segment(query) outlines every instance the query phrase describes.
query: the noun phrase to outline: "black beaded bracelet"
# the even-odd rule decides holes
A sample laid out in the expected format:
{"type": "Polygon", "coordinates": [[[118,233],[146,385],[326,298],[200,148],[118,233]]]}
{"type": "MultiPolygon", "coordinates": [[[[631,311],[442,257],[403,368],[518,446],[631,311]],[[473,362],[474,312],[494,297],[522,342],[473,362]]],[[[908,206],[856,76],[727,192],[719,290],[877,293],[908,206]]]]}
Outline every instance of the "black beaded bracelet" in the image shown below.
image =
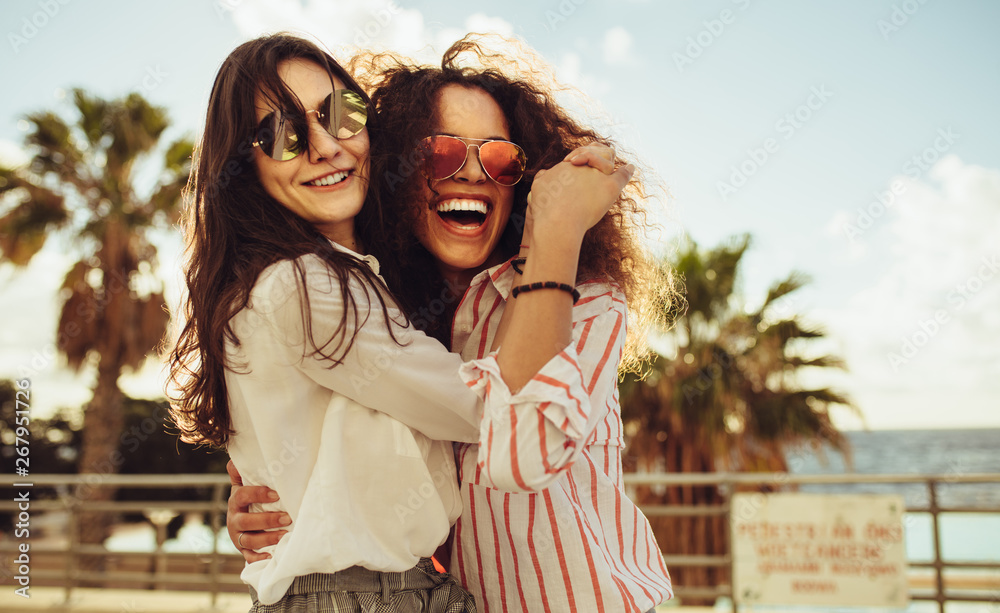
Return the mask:
{"type": "Polygon", "coordinates": [[[511,265],[514,270],[519,274],[523,274],[523,269],[519,266],[526,264],[526,258],[517,258],[511,261],[511,265]]]}
{"type": "Polygon", "coordinates": [[[546,282],[537,282],[525,285],[515,286],[512,290],[512,297],[516,299],[519,294],[540,289],[557,289],[571,294],[573,298],[573,304],[576,304],[580,298],[580,294],[576,289],[569,285],[564,283],[558,283],[550,280],[546,282]]]}

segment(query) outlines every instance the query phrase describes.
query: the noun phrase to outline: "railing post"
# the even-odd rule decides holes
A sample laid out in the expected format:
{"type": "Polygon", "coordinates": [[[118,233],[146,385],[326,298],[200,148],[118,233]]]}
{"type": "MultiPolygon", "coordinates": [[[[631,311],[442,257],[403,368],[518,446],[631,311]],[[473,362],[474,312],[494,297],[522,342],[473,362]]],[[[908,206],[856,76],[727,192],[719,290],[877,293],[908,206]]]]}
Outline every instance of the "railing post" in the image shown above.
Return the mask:
{"type": "Polygon", "coordinates": [[[723,500],[726,522],[725,540],[726,546],[725,550],[730,559],[729,569],[730,573],[729,581],[730,587],[730,596],[732,613],[738,613],[738,606],[736,602],[735,579],[735,557],[733,554],[732,537],[732,497],[735,485],[728,477],[729,473],[726,473],[727,477],[722,483],[723,489],[723,500]]]}
{"type": "Polygon", "coordinates": [[[209,571],[211,583],[210,603],[212,609],[216,609],[219,590],[219,577],[220,563],[218,547],[218,535],[221,528],[220,516],[226,509],[226,504],[223,495],[225,485],[221,484],[216,484],[213,489],[212,501],[213,505],[210,522],[212,535],[212,551],[209,571]]]}
{"type": "Polygon", "coordinates": [[[943,578],[943,562],[941,554],[941,545],[939,519],[939,513],[940,509],[937,499],[937,482],[930,478],[927,482],[929,493],[929,503],[928,507],[932,518],[932,526],[933,542],[936,591],[936,599],[938,603],[939,613],[945,613],[945,594],[943,578]]]}
{"type": "Polygon", "coordinates": [[[168,575],[168,561],[164,547],[167,537],[167,528],[169,524],[178,514],[174,510],[163,508],[151,508],[144,513],[146,517],[154,526],[156,530],[156,547],[154,553],[154,590],[166,590],[168,585],[162,581],[168,575]]]}
{"type": "Polygon", "coordinates": [[[79,541],[79,514],[80,504],[78,499],[74,495],[68,504],[69,518],[67,552],[64,578],[65,584],[64,604],[69,606],[73,588],[76,582],[78,568],[77,567],[77,556],[79,541]]]}

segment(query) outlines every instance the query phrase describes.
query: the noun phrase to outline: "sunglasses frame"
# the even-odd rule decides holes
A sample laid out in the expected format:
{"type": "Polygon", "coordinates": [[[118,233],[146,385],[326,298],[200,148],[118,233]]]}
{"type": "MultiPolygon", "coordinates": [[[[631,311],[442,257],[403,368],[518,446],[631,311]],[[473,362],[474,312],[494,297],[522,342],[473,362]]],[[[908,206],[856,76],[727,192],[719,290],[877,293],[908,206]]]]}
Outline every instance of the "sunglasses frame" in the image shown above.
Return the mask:
{"type": "Polygon", "coordinates": [[[449,179],[462,170],[468,161],[470,147],[476,147],[479,164],[485,174],[496,184],[507,187],[513,187],[523,178],[527,168],[527,157],[523,149],[515,143],[501,139],[483,139],[460,137],[441,134],[428,136],[420,140],[418,147],[422,146],[426,143],[432,143],[433,139],[443,138],[457,141],[466,146],[462,163],[451,173],[443,177],[434,177],[428,170],[428,162],[433,156],[432,152],[425,157],[422,172],[426,178],[437,181],[449,179]],[[481,147],[491,143],[505,143],[513,146],[517,152],[520,163],[520,174],[517,180],[510,184],[498,182],[488,170],[483,162],[481,154],[481,147]],[[482,144],[473,144],[466,141],[477,141],[482,144]]]}
{"type": "Polygon", "coordinates": [[[358,134],[367,126],[368,112],[367,104],[362,96],[355,91],[346,89],[337,89],[323,99],[320,110],[307,110],[304,117],[296,113],[288,113],[278,110],[268,113],[258,124],[251,142],[251,147],[259,147],[266,156],[276,161],[288,161],[294,159],[309,149],[307,117],[312,113],[317,114],[317,119],[321,126],[333,137],[338,140],[345,140],[358,134]],[[262,127],[267,122],[280,128],[289,123],[297,144],[293,150],[283,146],[280,150],[280,157],[276,157],[265,149],[262,135],[266,130],[272,132],[271,139],[281,130],[262,127]],[[357,121],[358,129],[346,136],[337,136],[340,131],[346,128],[340,120],[344,112],[338,112],[338,108],[348,105],[363,112],[363,120],[357,121]],[[333,117],[337,118],[337,125],[333,124],[333,117]]]}

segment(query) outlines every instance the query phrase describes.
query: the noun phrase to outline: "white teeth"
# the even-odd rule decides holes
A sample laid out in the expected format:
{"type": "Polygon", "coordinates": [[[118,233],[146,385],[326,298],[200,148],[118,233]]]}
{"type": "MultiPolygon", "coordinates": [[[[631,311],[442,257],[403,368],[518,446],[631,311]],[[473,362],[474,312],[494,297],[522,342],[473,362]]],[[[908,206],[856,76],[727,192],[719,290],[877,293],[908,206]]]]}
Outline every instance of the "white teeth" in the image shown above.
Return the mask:
{"type": "Polygon", "coordinates": [[[343,171],[322,177],[314,181],[309,183],[316,186],[326,186],[335,184],[340,182],[347,178],[350,173],[346,171],[343,171]]]}
{"type": "Polygon", "coordinates": [[[488,214],[488,209],[486,203],[480,200],[464,199],[451,199],[439,203],[437,207],[437,212],[467,211],[478,212],[484,215],[488,214]]]}

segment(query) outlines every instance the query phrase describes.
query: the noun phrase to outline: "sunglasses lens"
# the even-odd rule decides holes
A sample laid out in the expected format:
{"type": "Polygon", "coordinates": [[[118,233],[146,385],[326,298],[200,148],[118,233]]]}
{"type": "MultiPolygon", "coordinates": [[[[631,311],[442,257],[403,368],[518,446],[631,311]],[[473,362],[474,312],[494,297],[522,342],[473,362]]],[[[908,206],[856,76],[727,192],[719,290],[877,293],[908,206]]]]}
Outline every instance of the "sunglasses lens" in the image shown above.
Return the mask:
{"type": "Polygon", "coordinates": [[[524,152],[513,143],[500,141],[492,141],[480,145],[479,154],[484,170],[496,183],[506,186],[511,186],[517,183],[522,178],[526,162],[524,152]]]}
{"type": "Polygon", "coordinates": [[[287,161],[297,156],[300,151],[299,138],[291,122],[285,119],[280,113],[270,113],[260,123],[257,130],[255,141],[264,153],[273,159],[280,161],[287,161]]]}
{"type": "Polygon", "coordinates": [[[347,90],[341,90],[338,99],[341,103],[337,109],[338,124],[338,138],[348,138],[357,134],[365,127],[367,119],[367,108],[363,99],[358,93],[347,90]]]}
{"type": "Polygon", "coordinates": [[[342,89],[335,92],[326,98],[322,107],[323,113],[321,120],[324,127],[330,134],[339,139],[347,139],[359,133],[365,127],[367,119],[367,108],[363,99],[358,93],[342,89]]]}
{"type": "MultiPolygon", "coordinates": [[[[465,141],[455,137],[439,135],[425,138],[420,143],[418,153],[423,162],[425,175],[432,180],[441,180],[451,177],[463,167],[468,156],[469,146],[465,141]]],[[[519,182],[523,175],[526,165],[526,158],[522,149],[513,143],[502,141],[487,141],[477,147],[480,161],[485,172],[492,180],[501,185],[512,186],[519,182]]]]}
{"type": "Polygon", "coordinates": [[[441,136],[432,136],[421,141],[419,152],[420,156],[424,161],[425,174],[431,179],[438,180],[446,178],[457,172],[462,166],[465,161],[467,153],[467,148],[464,142],[453,137],[441,136]]]}
{"type": "MultiPolygon", "coordinates": [[[[280,161],[292,160],[305,149],[306,142],[305,135],[308,129],[302,120],[292,121],[295,116],[278,113],[270,113],[260,122],[254,137],[254,145],[259,146],[264,153],[273,159],[280,161]]],[[[319,117],[321,124],[330,134],[339,139],[349,138],[361,132],[367,122],[367,108],[363,99],[358,93],[347,90],[338,90],[326,98],[321,106],[319,117]]]]}

